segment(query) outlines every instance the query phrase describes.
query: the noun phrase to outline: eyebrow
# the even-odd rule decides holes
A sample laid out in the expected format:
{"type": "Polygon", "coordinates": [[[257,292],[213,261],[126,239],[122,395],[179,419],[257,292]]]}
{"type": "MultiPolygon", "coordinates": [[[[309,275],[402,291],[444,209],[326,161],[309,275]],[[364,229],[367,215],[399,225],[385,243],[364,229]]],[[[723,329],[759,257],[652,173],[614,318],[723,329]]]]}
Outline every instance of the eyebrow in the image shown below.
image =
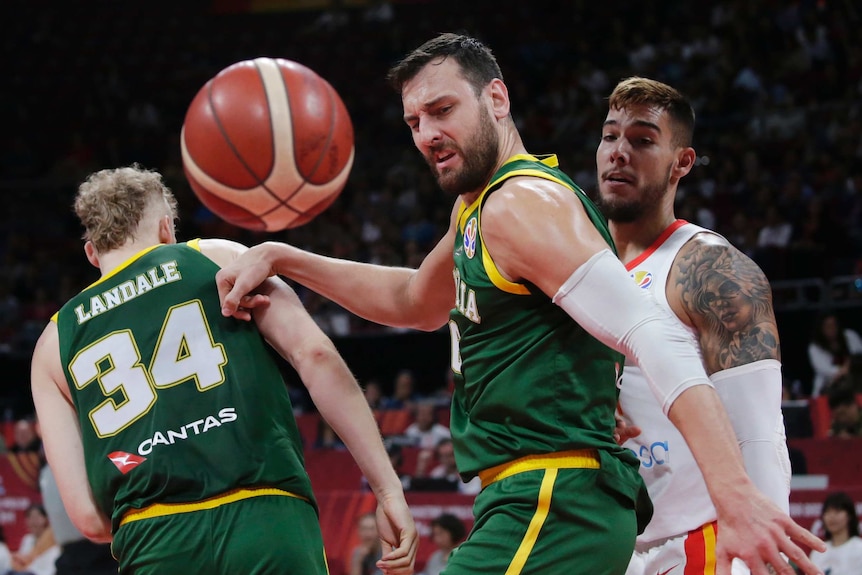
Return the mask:
{"type": "MultiPolygon", "coordinates": [[[[428,109],[434,107],[442,101],[450,97],[450,94],[444,94],[425,103],[420,107],[423,109],[428,109]]],[[[408,123],[417,119],[417,115],[404,115],[403,120],[408,123]]]]}
{"type": "MultiPolygon", "coordinates": [[[[661,128],[655,123],[644,120],[637,120],[632,123],[638,127],[642,127],[654,130],[659,133],[661,133],[661,128]]],[[[619,124],[616,120],[610,119],[604,121],[603,126],[613,125],[617,125],[619,124]]]]}

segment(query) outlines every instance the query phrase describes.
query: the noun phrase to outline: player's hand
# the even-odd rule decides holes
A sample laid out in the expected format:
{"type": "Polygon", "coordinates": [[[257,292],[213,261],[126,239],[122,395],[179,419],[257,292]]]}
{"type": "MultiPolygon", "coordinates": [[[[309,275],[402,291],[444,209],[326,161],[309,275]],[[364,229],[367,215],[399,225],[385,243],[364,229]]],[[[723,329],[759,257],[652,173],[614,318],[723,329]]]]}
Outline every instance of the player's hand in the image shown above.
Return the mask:
{"type": "Polygon", "coordinates": [[[267,250],[264,243],[249,249],[232,262],[217,272],[216,277],[216,283],[222,308],[222,315],[228,316],[247,321],[251,319],[250,309],[268,303],[268,298],[263,299],[252,296],[252,292],[269,277],[275,274],[271,264],[267,258],[267,250]]]}
{"type": "Polygon", "coordinates": [[[383,556],[375,565],[386,575],[413,575],[415,560],[418,547],[418,534],[411,513],[402,493],[391,497],[382,497],[379,501],[376,514],[377,524],[383,547],[383,556]]]}
{"type": "Polygon", "coordinates": [[[799,525],[767,498],[751,486],[739,499],[732,513],[719,513],[716,553],[718,575],[730,575],[731,560],[735,557],[742,559],[748,566],[752,575],[795,575],[794,570],[781,553],[797,565],[801,572],[810,575],[822,575],[821,571],[813,564],[799,545],[825,552],[825,544],[810,532],[799,525]]]}
{"type": "Polygon", "coordinates": [[[639,436],[642,431],[640,427],[632,425],[628,425],[619,413],[615,413],[615,427],[613,435],[615,441],[621,446],[629,439],[639,436]]]}
{"type": "Polygon", "coordinates": [[[240,303],[236,310],[232,315],[236,318],[246,321],[250,321],[252,318],[252,310],[256,308],[260,308],[270,304],[270,299],[268,295],[260,294],[245,295],[240,299],[240,303]]]}

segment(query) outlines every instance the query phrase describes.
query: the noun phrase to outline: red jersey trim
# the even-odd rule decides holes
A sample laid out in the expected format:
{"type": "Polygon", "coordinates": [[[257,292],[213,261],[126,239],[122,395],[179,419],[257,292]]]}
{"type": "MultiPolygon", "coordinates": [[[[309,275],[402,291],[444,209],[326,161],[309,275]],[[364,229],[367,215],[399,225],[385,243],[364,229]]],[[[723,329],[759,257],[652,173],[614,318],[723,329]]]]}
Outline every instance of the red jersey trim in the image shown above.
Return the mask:
{"type": "Polygon", "coordinates": [[[688,223],[686,220],[678,219],[667,227],[653,243],[653,244],[637,257],[625,265],[627,271],[631,271],[643,262],[651,255],[679,228],[688,223]]]}

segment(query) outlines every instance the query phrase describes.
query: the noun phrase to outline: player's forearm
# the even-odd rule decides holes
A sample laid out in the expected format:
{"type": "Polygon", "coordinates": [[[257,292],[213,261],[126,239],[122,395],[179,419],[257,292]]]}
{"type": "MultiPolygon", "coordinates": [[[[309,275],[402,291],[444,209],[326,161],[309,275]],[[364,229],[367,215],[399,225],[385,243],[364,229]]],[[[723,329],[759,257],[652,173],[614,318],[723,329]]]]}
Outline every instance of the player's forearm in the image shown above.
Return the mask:
{"type": "Polygon", "coordinates": [[[403,491],[401,483],[391,464],[382,442],[379,429],[365,398],[346,365],[336,354],[329,357],[317,357],[313,375],[302,376],[310,395],[319,412],[343,441],[368,481],[372,490],[379,499],[389,494],[399,494],[403,491]]]}
{"type": "Polygon", "coordinates": [[[756,487],[786,513],[789,508],[790,464],[786,444],[781,406],[782,380],[780,362],[774,359],[765,359],[759,361],[741,365],[714,373],[711,378],[735,432],[747,473],[756,487]]]}
{"type": "Polygon", "coordinates": [[[711,497],[720,517],[733,512],[734,508],[754,487],[746,473],[734,431],[717,394],[713,388],[708,386],[695,386],[684,391],[671,406],[667,416],[681,432],[693,454],[701,470],[711,497]]]}
{"type": "Polygon", "coordinates": [[[273,271],[292,279],[333,301],[360,317],[383,325],[421,329],[435,329],[446,322],[442,315],[433,320],[420,303],[412,301],[409,295],[411,279],[415,273],[414,269],[383,266],[328,257],[304,251],[289,245],[270,242],[265,243],[266,259],[272,263],[273,271]]]}

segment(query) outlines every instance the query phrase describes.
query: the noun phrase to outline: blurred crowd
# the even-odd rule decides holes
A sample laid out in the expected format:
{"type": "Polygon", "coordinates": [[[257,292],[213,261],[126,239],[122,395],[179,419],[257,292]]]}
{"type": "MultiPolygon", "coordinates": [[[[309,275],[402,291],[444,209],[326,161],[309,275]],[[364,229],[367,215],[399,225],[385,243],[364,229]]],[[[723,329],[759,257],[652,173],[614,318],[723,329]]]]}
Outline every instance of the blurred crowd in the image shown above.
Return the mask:
{"type": "MultiPolygon", "coordinates": [[[[83,256],[79,229],[69,208],[77,183],[92,170],[135,163],[162,171],[181,203],[180,237],[225,236],[249,244],[276,238],[331,256],[406,266],[416,265],[447,228],[452,199],[439,192],[402,122],[400,100],[383,79],[393,60],[439,30],[464,30],[485,40],[496,51],[512,94],[513,113],[528,148],[535,153],[557,153],[565,170],[590,194],[595,187],[594,155],[606,106],[604,99],[620,78],[641,74],[670,83],[692,97],[698,118],[695,136],[698,164],[680,188],[678,214],[724,235],[761,265],[771,280],[839,276],[862,272],[862,43],[856,38],[862,11],[853,0],[766,2],[723,0],[707,3],[649,0],[624,5],[584,0],[519,3],[428,1],[351,3],[331,9],[259,13],[234,10],[231,0],[190,0],[180,3],[95,1],[84,11],[72,3],[46,5],[14,0],[2,4],[7,16],[3,38],[6,136],[0,143],[0,184],[8,200],[0,216],[0,353],[29,352],[44,323],[67,298],[97,277],[83,256]],[[184,112],[199,88],[221,69],[234,62],[263,55],[297,60],[317,71],[338,89],[355,121],[357,159],[346,189],[329,210],[304,227],[270,235],[248,232],[224,224],[200,205],[184,181],[178,143],[184,112]]],[[[303,300],[320,324],[333,336],[383,330],[304,290],[303,300]]]]}

